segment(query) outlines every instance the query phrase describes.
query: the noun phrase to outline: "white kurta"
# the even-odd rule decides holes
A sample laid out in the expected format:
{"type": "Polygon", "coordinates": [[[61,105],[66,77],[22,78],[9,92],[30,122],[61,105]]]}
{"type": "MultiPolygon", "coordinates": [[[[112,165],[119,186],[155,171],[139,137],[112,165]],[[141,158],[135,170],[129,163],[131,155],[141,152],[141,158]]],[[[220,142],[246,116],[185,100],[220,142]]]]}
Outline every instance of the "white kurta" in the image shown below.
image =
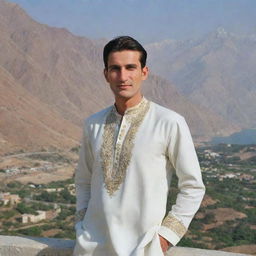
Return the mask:
{"type": "Polygon", "coordinates": [[[74,256],[159,256],[163,255],[160,244],[158,234],[166,238],[171,244],[176,245],[186,231],[203,198],[205,188],[203,184],[199,164],[189,130],[184,118],[177,113],[160,106],[143,98],[139,104],[127,110],[123,116],[119,115],[114,105],[91,116],[85,121],[83,137],[78,167],[75,176],[77,199],[77,215],[76,233],[77,237],[74,252],[74,256]],[[172,175],[175,171],[177,175],[179,191],[176,202],[166,217],[166,204],[172,175]]]}

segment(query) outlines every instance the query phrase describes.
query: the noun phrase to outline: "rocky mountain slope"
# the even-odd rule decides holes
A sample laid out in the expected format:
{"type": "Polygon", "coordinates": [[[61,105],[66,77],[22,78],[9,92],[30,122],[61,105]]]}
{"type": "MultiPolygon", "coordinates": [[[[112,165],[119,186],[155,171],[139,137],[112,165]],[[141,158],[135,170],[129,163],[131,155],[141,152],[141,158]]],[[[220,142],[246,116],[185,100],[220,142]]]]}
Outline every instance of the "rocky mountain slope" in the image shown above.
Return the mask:
{"type": "Polygon", "coordinates": [[[69,148],[73,145],[77,145],[77,139],[80,135],[80,131],[79,127],[64,119],[58,112],[53,110],[47,105],[41,102],[35,97],[28,92],[12,78],[12,76],[0,67],[0,116],[1,114],[0,123],[0,154],[5,152],[19,150],[19,149],[28,150],[32,150],[45,149],[44,146],[50,146],[58,148],[69,148]]]}
{"type": "MultiPolygon", "coordinates": [[[[53,146],[59,148],[71,146],[79,142],[82,119],[92,113],[97,111],[113,102],[112,95],[102,75],[103,66],[102,59],[102,42],[96,42],[87,38],[75,36],[65,29],[54,28],[35,22],[17,5],[4,0],[0,0],[0,68],[1,76],[0,83],[1,93],[0,112],[1,116],[0,127],[0,144],[5,145],[2,151],[7,152],[22,148],[37,148],[45,146],[53,146]]],[[[206,139],[214,135],[225,135],[236,131],[240,127],[232,125],[224,119],[213,112],[194,104],[179,93],[173,84],[152,74],[145,85],[145,95],[149,98],[177,111],[186,117],[195,138],[199,140],[206,139]]]]}
{"type": "Polygon", "coordinates": [[[169,81],[173,82],[181,93],[185,95],[193,102],[202,106],[210,109],[215,113],[220,115],[225,119],[243,128],[256,128],[256,119],[251,117],[256,117],[256,75],[255,71],[256,61],[256,37],[252,36],[239,36],[226,32],[224,29],[220,28],[214,32],[199,40],[179,41],[166,41],[148,45],[148,50],[151,57],[150,62],[152,70],[169,81]]]}

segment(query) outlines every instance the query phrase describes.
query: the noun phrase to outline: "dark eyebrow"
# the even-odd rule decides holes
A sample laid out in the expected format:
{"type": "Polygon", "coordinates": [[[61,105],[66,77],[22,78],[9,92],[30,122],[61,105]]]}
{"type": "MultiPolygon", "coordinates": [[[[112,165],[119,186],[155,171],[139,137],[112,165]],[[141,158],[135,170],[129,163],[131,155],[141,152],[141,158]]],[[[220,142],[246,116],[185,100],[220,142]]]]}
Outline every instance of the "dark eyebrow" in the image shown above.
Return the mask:
{"type": "Polygon", "coordinates": [[[127,63],[126,68],[137,68],[137,64],[128,64],[127,63]]]}
{"type": "Polygon", "coordinates": [[[118,65],[111,65],[107,68],[110,69],[114,69],[112,68],[119,69],[120,69],[120,66],[118,65]]]}

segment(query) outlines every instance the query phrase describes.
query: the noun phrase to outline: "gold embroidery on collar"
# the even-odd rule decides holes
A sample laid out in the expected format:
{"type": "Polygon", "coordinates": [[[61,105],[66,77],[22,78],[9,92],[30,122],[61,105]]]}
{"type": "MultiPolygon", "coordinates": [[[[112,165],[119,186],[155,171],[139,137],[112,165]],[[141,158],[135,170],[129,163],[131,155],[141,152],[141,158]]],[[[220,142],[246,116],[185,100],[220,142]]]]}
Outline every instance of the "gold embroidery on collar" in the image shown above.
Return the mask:
{"type": "Polygon", "coordinates": [[[117,191],[124,180],[126,175],[126,171],[131,159],[133,146],[134,146],[134,141],[137,131],[150,107],[150,102],[144,99],[139,105],[130,111],[125,115],[127,119],[131,124],[123,143],[121,147],[117,147],[115,152],[114,152],[114,148],[116,143],[115,138],[115,131],[118,119],[115,107],[111,110],[106,119],[103,135],[103,141],[101,149],[101,155],[103,172],[105,187],[107,191],[111,196],[117,191]],[[117,154],[118,163],[113,164],[114,158],[113,160],[114,153],[117,154]]]}
{"type": "Polygon", "coordinates": [[[168,214],[164,219],[162,225],[170,229],[177,234],[180,238],[185,234],[187,230],[183,223],[171,214],[168,214]]]}

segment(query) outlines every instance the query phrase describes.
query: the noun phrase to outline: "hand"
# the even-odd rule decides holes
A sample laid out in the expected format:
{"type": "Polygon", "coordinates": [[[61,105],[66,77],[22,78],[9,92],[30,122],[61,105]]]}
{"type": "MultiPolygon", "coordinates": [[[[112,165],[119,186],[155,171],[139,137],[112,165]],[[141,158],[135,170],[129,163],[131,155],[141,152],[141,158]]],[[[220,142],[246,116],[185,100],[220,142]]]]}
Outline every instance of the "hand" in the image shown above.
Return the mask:
{"type": "Polygon", "coordinates": [[[165,239],[165,238],[160,235],[159,234],[160,243],[163,253],[165,253],[168,249],[171,244],[170,243],[170,242],[165,239]]]}

